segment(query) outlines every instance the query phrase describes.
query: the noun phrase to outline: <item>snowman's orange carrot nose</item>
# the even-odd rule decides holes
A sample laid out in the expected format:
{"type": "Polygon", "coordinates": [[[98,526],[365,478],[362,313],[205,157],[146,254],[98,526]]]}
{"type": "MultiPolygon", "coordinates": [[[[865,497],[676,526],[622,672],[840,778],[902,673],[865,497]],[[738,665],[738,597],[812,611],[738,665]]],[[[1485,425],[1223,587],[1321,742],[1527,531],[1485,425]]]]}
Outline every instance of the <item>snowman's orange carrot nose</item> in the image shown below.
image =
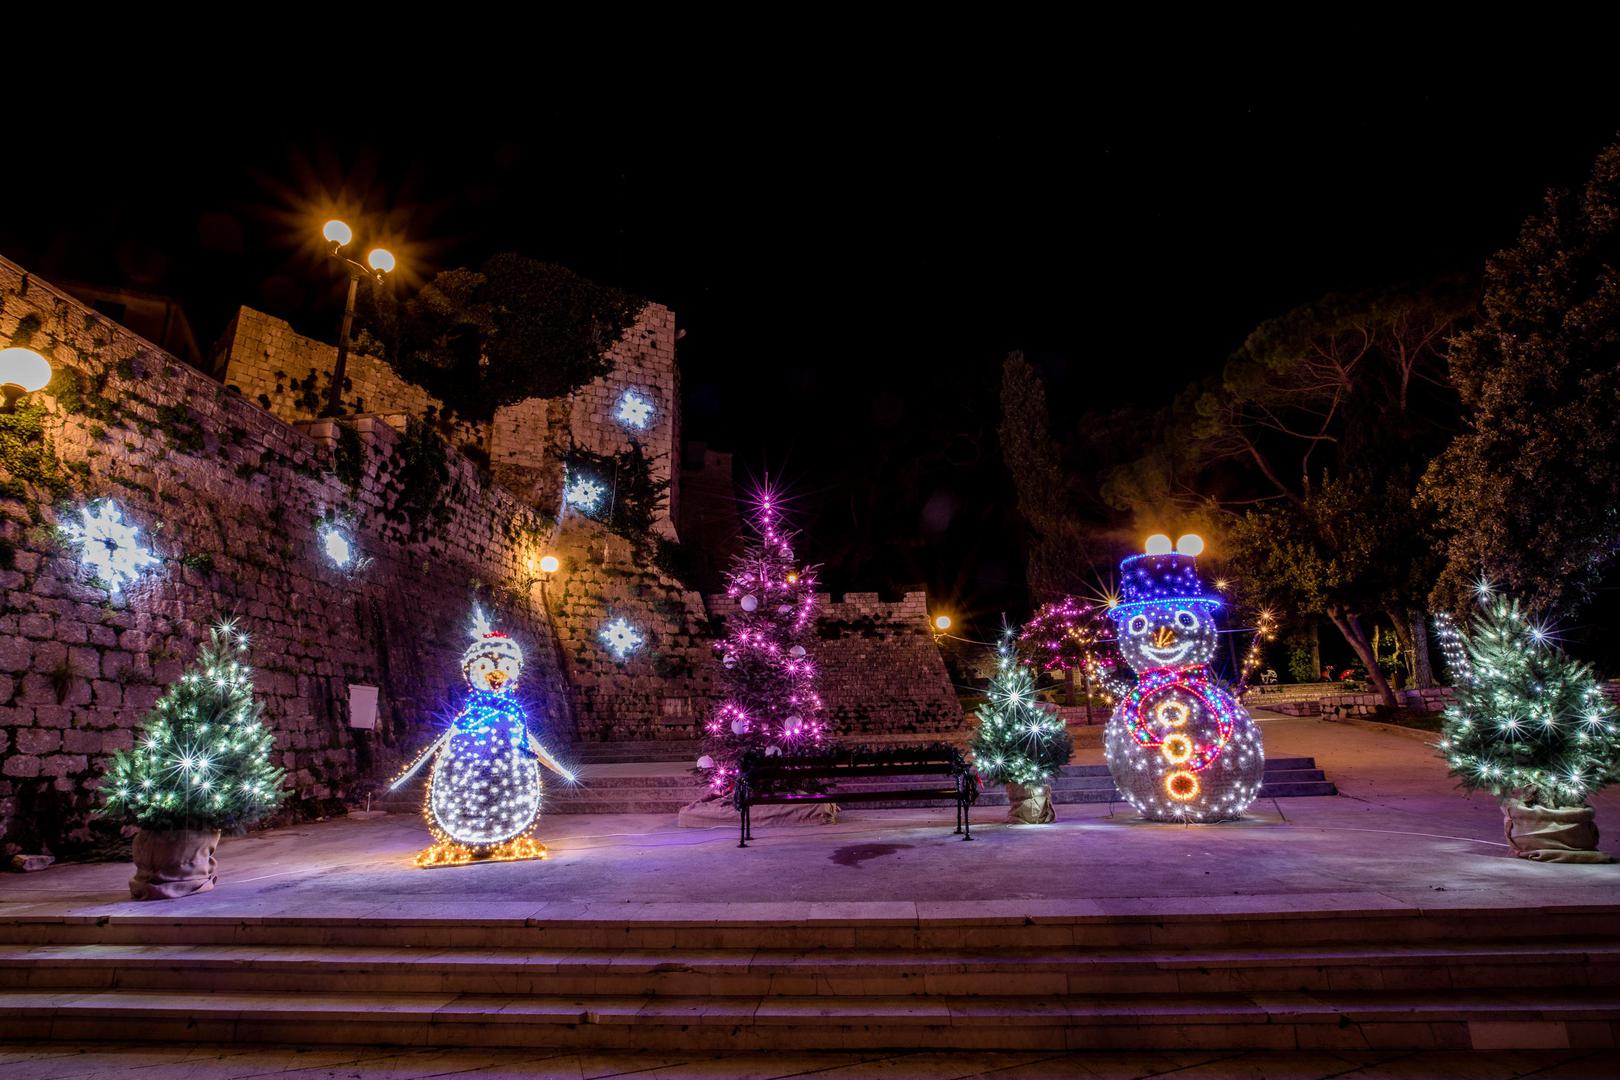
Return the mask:
{"type": "Polygon", "coordinates": [[[1156,631],[1153,638],[1154,647],[1161,649],[1169,648],[1175,644],[1176,639],[1174,631],[1167,625],[1161,625],[1156,631]]]}

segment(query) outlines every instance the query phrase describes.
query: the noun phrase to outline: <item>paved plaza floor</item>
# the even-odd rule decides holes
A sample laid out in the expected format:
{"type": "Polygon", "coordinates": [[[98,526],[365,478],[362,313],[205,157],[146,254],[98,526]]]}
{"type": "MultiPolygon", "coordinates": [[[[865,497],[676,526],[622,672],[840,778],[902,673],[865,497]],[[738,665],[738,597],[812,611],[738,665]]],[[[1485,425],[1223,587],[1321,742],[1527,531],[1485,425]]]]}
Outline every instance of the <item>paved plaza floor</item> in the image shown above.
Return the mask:
{"type": "MultiPolygon", "coordinates": [[[[1005,825],[1001,808],[979,807],[971,844],[951,834],[951,810],[852,810],[831,826],[758,826],[750,849],[738,850],[734,828],[680,829],[668,815],[553,815],[538,830],[553,855],[545,861],[420,870],[409,860],[429,839],[413,814],[320,822],[227,840],[220,849],[220,886],[210,893],[175,901],[138,904],[127,898],[128,864],[66,864],[35,874],[0,877],[0,915],[113,914],[256,917],[286,915],[388,918],[697,919],[936,918],[970,916],[1180,914],[1600,904],[1620,902],[1620,867],[1540,864],[1511,857],[1495,802],[1457,793],[1432,749],[1408,735],[1309,719],[1263,718],[1268,754],[1315,756],[1342,794],[1256,803],[1245,822],[1189,827],[1141,822],[1120,804],[1060,805],[1058,823],[1041,827],[1005,825]]],[[[1596,799],[1606,850],[1620,854],[1620,795],[1610,791],[1596,799]]]]}

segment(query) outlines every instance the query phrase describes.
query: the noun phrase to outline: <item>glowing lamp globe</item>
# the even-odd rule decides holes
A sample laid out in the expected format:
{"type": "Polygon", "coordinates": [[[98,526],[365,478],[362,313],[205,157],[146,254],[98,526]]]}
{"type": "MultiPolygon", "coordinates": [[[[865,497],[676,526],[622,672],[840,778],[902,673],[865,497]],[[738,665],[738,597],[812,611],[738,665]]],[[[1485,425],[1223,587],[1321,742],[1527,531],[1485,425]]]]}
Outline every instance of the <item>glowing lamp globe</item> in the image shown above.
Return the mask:
{"type": "Polygon", "coordinates": [[[1185,534],[1176,541],[1175,550],[1178,554],[1195,557],[1201,554],[1205,547],[1204,539],[1196,534],[1185,534]]]}
{"type": "Polygon", "coordinates": [[[1170,538],[1164,534],[1153,534],[1146,539],[1144,551],[1149,555],[1167,555],[1173,551],[1173,546],[1170,538]]]}
{"type": "Polygon", "coordinates": [[[323,228],[322,235],[327,241],[341,247],[345,246],[352,242],[353,236],[351,228],[341,220],[334,219],[327,221],[323,228]]]}
{"type": "Polygon", "coordinates": [[[16,400],[25,394],[34,392],[43,388],[49,383],[52,373],[50,365],[39,353],[25,347],[10,347],[0,351],[0,388],[4,394],[3,411],[11,411],[16,400]]]}
{"type": "Polygon", "coordinates": [[[368,265],[375,271],[379,273],[388,273],[394,270],[396,263],[394,255],[385,249],[375,248],[367,256],[368,265]]]}
{"type": "Polygon", "coordinates": [[[548,574],[556,573],[560,567],[560,562],[555,556],[547,555],[541,558],[539,562],[539,567],[542,572],[548,574]]]}
{"type": "Polygon", "coordinates": [[[950,617],[942,614],[934,618],[933,622],[936,629],[941,632],[947,631],[952,626],[952,621],[950,617]]]}

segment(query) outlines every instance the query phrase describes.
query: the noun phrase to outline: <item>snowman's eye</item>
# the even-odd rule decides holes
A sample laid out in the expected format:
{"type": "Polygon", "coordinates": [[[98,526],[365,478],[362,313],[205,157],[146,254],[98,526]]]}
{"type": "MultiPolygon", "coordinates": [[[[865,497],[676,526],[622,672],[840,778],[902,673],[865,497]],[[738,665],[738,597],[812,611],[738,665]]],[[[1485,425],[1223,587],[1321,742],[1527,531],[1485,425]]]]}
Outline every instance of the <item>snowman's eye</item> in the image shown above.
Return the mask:
{"type": "Polygon", "coordinates": [[[1184,609],[1176,611],[1175,618],[1176,625],[1181,628],[1187,630],[1195,629],[1198,625],[1198,620],[1196,616],[1189,611],[1184,609]]]}
{"type": "Polygon", "coordinates": [[[1145,615],[1139,614],[1131,619],[1128,624],[1129,633],[1134,636],[1138,636],[1146,632],[1148,621],[1145,615]]]}

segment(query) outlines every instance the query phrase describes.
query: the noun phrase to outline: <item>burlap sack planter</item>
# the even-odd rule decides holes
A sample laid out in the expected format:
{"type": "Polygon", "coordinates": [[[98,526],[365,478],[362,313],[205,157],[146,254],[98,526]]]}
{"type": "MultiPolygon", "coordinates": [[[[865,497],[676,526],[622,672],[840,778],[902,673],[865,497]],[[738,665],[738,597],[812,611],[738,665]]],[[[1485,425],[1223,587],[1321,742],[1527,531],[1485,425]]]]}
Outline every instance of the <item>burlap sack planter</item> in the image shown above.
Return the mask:
{"type": "Polygon", "coordinates": [[[1505,836],[1517,857],[1546,862],[1589,863],[1609,863],[1614,861],[1612,856],[1597,850],[1599,835],[1595,822],[1595,810],[1589,806],[1554,808],[1526,805],[1514,799],[1507,799],[1502,802],[1505,836]]]}
{"type": "Polygon", "coordinates": [[[213,889],[217,881],[217,862],[215,854],[221,835],[219,830],[172,830],[150,831],[143,829],[135,834],[132,846],[136,872],[129,882],[131,895],[138,900],[154,900],[178,898],[213,889]]]}
{"type": "Polygon", "coordinates": [[[1009,782],[1006,786],[1009,804],[1006,821],[1013,824],[1043,824],[1055,821],[1055,810],[1052,802],[1050,784],[1032,788],[1009,782]]]}

